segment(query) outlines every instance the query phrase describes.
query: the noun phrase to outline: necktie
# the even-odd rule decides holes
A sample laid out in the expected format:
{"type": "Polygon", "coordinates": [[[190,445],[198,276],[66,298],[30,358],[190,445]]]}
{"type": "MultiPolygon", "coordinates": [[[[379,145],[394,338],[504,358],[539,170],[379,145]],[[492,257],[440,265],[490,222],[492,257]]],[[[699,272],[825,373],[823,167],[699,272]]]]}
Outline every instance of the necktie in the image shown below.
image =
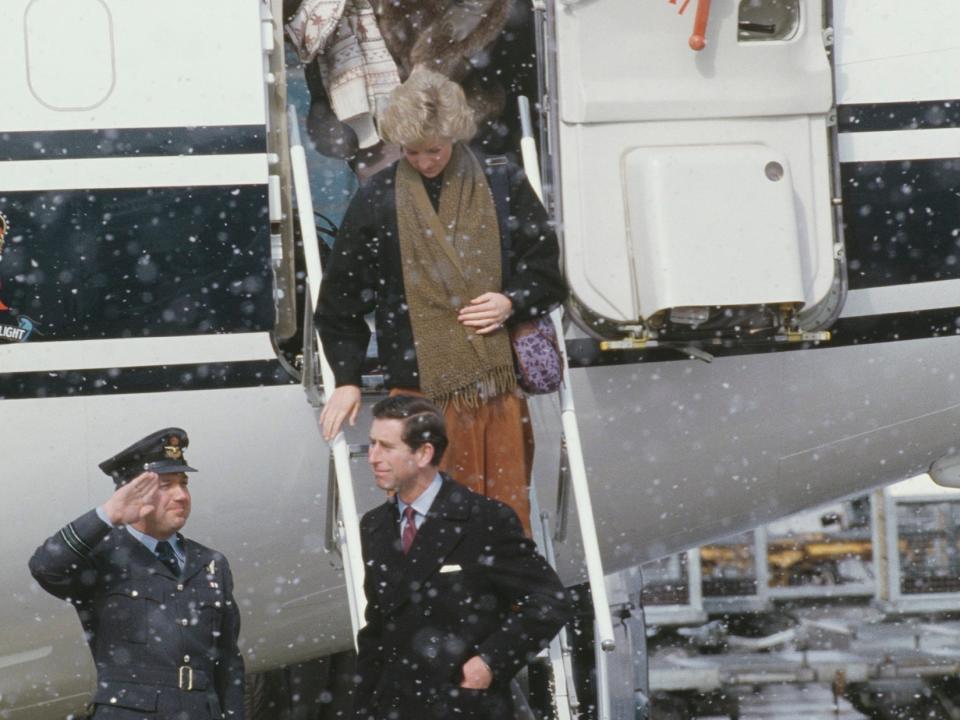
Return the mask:
{"type": "Polygon", "coordinates": [[[156,552],[158,557],[171,571],[176,576],[180,576],[180,567],[171,545],[168,541],[159,541],[156,546],[156,552]]]}
{"type": "Polygon", "coordinates": [[[406,521],[401,538],[403,553],[407,554],[413,542],[417,532],[415,520],[416,510],[411,506],[407,506],[404,511],[404,517],[406,521]]]}

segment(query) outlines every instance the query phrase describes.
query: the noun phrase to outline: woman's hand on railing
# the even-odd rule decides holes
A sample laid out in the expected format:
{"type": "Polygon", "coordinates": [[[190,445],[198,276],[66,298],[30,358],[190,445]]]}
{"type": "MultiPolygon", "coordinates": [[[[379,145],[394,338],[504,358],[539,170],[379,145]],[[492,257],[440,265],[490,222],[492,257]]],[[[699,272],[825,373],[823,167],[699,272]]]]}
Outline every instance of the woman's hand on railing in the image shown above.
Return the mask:
{"type": "Polygon", "coordinates": [[[344,385],[336,388],[328,397],[325,405],[319,417],[319,421],[324,439],[328,442],[338,434],[345,419],[349,421],[351,426],[355,425],[361,405],[361,391],[359,386],[351,385],[344,385]]]}

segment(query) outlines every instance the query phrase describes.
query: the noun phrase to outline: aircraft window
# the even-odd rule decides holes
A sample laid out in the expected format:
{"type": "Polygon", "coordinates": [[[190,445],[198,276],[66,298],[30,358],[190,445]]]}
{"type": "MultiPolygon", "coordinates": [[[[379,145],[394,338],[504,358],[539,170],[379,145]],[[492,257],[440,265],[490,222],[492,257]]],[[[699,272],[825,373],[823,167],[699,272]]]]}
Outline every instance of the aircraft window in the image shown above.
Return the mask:
{"type": "Polygon", "coordinates": [[[24,19],[27,83],[32,93],[40,103],[51,109],[65,111],[89,110],[103,103],[111,94],[115,84],[115,57],[112,15],[104,0],[73,0],[67,3],[56,0],[33,0],[26,9],[24,19]]]}
{"type": "Polygon", "coordinates": [[[0,312],[15,315],[5,323],[16,326],[25,317],[33,330],[28,342],[177,335],[271,330],[274,317],[269,258],[269,222],[265,187],[261,186],[162,188],[19,192],[0,193],[0,210],[9,226],[0,261],[0,312]]]}
{"type": "Polygon", "coordinates": [[[792,39],[798,32],[800,25],[800,0],[741,0],[739,6],[739,31],[738,38],[742,42],[785,41],[792,39]]]}

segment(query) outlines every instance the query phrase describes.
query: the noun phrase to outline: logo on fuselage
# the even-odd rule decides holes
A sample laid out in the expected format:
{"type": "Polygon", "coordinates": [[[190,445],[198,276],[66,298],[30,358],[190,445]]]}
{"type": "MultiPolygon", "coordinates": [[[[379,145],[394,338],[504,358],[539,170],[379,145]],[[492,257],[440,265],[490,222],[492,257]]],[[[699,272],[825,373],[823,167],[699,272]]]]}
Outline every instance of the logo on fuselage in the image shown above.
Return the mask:
{"type": "Polygon", "coordinates": [[[20,315],[17,325],[13,325],[0,323],[0,342],[23,342],[27,341],[34,329],[33,323],[26,317],[20,315]]]}

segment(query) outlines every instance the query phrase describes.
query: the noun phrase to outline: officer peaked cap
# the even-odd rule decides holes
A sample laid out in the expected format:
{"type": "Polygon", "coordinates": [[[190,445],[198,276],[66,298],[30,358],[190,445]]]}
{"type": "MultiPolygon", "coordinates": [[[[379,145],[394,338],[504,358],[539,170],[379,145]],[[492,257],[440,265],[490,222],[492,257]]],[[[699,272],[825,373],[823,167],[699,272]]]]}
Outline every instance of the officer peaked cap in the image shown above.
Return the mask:
{"type": "Polygon", "coordinates": [[[115,483],[119,486],[131,480],[143,472],[150,471],[158,473],[197,472],[188,465],[183,453],[190,443],[185,430],[173,427],[160,430],[152,433],[99,464],[99,468],[106,474],[113,478],[115,483]]]}

